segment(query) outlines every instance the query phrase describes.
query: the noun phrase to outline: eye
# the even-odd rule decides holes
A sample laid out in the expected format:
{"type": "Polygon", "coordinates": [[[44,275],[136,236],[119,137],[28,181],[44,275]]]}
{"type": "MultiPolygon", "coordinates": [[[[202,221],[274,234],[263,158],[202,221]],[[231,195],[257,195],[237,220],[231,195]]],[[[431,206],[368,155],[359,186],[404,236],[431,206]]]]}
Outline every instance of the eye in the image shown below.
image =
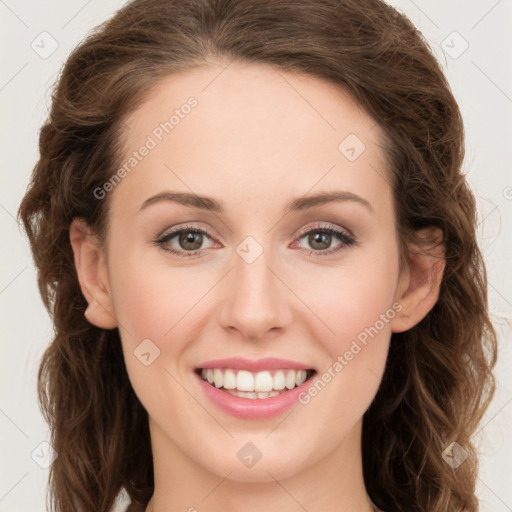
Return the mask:
{"type": "Polygon", "coordinates": [[[205,238],[212,239],[207,232],[194,226],[186,226],[174,230],[166,234],[154,242],[164,250],[172,254],[182,257],[188,257],[198,255],[201,251],[201,247],[205,238]],[[176,238],[177,248],[173,248],[171,241],[176,238]]]}
{"type": "Polygon", "coordinates": [[[319,225],[301,232],[299,241],[306,240],[312,250],[309,254],[318,253],[316,256],[328,255],[339,251],[346,247],[357,244],[354,236],[349,231],[335,229],[329,225],[319,225]],[[329,248],[335,238],[342,242],[336,248],[329,248]]]}
{"type": "MultiPolygon", "coordinates": [[[[358,245],[355,237],[348,231],[336,229],[329,225],[318,225],[311,228],[304,230],[300,233],[298,242],[305,240],[310,246],[310,256],[316,253],[315,257],[323,256],[332,254],[352,245],[358,245]],[[336,248],[329,248],[335,239],[341,242],[336,248]]],[[[156,240],[155,244],[167,252],[180,257],[188,257],[200,255],[204,247],[202,247],[205,239],[212,240],[212,238],[205,230],[189,225],[175,229],[156,240]]]]}

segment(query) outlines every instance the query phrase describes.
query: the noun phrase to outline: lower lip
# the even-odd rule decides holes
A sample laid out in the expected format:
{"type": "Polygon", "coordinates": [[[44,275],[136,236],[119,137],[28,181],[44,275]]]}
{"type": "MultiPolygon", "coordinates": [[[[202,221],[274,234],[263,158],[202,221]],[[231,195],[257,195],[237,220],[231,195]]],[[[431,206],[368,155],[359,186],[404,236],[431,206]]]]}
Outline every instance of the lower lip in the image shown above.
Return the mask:
{"type": "Polygon", "coordinates": [[[308,388],[312,381],[311,377],[299,386],[275,396],[264,399],[251,399],[234,396],[211,385],[206,381],[202,379],[199,375],[195,374],[198,379],[203,390],[206,395],[211,402],[225,412],[233,416],[244,419],[262,419],[274,417],[282,413],[297,403],[299,395],[308,388]]]}

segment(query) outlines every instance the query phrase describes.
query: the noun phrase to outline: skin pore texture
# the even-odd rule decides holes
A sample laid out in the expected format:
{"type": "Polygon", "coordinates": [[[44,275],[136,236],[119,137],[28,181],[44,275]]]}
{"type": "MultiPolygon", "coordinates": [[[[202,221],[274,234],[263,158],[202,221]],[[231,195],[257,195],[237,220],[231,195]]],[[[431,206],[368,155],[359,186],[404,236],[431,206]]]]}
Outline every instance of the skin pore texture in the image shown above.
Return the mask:
{"type": "Polygon", "coordinates": [[[412,254],[407,268],[401,275],[391,181],[380,144],[382,133],[374,121],[342,90],[317,78],[281,71],[261,64],[216,62],[167,77],[152,90],[142,105],[125,119],[124,141],[125,161],[146,142],[148,136],[191,96],[198,104],[173,127],[156,145],[112,191],[107,244],[101,247],[86,225],[76,218],[69,230],[80,284],[89,305],[85,316],[93,324],[106,329],[119,328],[130,383],[149,415],[156,490],[146,511],[275,511],[374,511],[364,485],[361,455],[362,418],[377,392],[385,366],[391,334],[407,330],[419,322],[436,303],[444,264],[441,244],[438,255],[412,254]],[[349,349],[354,339],[390,311],[395,313],[341,371],[307,404],[296,403],[281,414],[268,418],[242,419],[222,411],[205,394],[195,369],[206,361],[234,356],[254,360],[269,357],[289,359],[315,369],[318,377],[349,349]],[[210,196],[223,204],[224,212],[215,212],[164,200],[140,208],[149,197],[168,191],[210,196]],[[351,192],[370,204],[350,199],[287,212],[284,206],[300,197],[335,191],[351,192]],[[177,228],[208,233],[192,250],[181,244],[179,234],[159,246],[156,241],[177,228]],[[352,162],[337,146],[352,133],[366,145],[364,151],[352,162]],[[160,355],[147,367],[133,352],[147,338],[160,349],[160,355]],[[261,459],[250,468],[243,464],[237,454],[249,442],[261,452],[261,459]],[[354,237],[354,245],[326,233],[326,244],[302,232],[325,233],[319,226],[332,228],[354,237]],[[253,237],[249,250],[263,249],[259,257],[248,263],[237,249],[247,237],[253,237]],[[200,253],[184,258],[165,251],[166,247],[180,252],[200,253]]]}

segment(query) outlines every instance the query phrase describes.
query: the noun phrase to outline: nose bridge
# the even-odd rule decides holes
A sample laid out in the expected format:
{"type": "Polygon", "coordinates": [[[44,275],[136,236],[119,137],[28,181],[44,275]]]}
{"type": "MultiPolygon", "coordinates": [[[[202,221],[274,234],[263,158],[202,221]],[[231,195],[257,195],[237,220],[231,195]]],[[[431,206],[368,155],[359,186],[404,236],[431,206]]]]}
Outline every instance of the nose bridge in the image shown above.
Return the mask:
{"type": "Polygon", "coordinates": [[[277,271],[275,263],[276,259],[273,255],[269,237],[265,239],[269,244],[265,246],[254,237],[248,236],[234,248],[233,261],[234,268],[232,272],[226,299],[223,305],[221,320],[225,327],[235,327],[247,338],[257,338],[262,336],[270,329],[283,326],[287,323],[289,316],[285,288],[275,274],[277,271]]]}

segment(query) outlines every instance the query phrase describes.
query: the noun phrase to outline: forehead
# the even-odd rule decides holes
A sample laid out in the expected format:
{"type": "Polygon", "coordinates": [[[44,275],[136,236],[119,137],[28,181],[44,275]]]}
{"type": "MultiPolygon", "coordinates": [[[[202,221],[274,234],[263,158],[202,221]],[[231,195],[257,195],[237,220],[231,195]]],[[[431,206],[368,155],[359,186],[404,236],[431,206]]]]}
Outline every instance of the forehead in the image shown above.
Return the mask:
{"type": "Polygon", "coordinates": [[[265,198],[267,204],[288,202],[290,198],[321,190],[342,188],[366,197],[371,203],[389,203],[391,192],[383,153],[380,144],[382,134],[377,124],[341,88],[315,77],[284,71],[272,66],[234,62],[210,64],[168,76],[153,88],[139,108],[125,119],[123,165],[131,158],[133,166],[128,165],[126,176],[114,191],[113,201],[125,208],[137,209],[149,195],[166,189],[192,192],[224,198],[234,206],[248,205],[252,198],[265,198]],[[133,156],[145,146],[151,149],[143,151],[145,156],[133,156]]]}

